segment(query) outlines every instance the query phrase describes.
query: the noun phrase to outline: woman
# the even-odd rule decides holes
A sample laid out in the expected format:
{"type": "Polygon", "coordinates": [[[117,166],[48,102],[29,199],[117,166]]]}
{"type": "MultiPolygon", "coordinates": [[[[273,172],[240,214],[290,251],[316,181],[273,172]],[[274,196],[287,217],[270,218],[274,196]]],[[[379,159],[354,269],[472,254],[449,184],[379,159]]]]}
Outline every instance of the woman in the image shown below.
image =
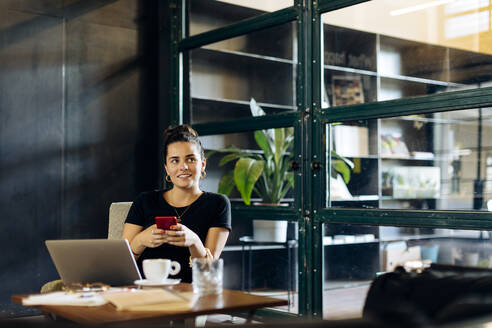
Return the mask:
{"type": "Polygon", "coordinates": [[[192,258],[203,258],[208,257],[219,258],[226,242],[231,228],[230,202],[225,195],[201,191],[199,184],[200,179],[205,177],[206,161],[203,148],[196,132],[186,124],[172,128],[165,129],[164,138],[164,153],[166,180],[173,183],[173,188],[166,190],[157,190],[140,194],[135,200],[131,207],[125,223],[122,237],[128,240],[140,268],[143,260],[151,258],[165,258],[177,261],[181,264],[181,271],[176,277],[181,278],[183,282],[191,282],[191,269],[189,264],[192,258]],[[179,224],[171,226],[171,230],[162,230],[157,228],[154,221],[155,216],[176,216],[179,224]]]}

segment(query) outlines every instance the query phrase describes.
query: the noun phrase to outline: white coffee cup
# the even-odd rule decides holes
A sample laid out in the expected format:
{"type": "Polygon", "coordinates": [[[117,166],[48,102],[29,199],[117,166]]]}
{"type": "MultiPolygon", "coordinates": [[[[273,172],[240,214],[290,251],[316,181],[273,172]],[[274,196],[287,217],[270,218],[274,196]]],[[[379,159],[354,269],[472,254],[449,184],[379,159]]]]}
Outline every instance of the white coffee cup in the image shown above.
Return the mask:
{"type": "Polygon", "coordinates": [[[175,275],[179,272],[181,268],[179,263],[175,261],[172,261],[168,259],[147,259],[143,261],[143,269],[145,277],[149,280],[155,282],[160,282],[168,278],[169,275],[175,275]]]}

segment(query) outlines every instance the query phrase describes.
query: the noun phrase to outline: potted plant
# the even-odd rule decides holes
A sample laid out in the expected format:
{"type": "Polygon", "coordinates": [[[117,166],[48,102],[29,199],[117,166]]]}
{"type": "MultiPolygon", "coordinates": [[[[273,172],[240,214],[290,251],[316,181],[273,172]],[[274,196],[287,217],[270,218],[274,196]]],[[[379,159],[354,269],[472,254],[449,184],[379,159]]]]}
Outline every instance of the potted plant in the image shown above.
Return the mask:
{"type": "MultiPolygon", "coordinates": [[[[294,186],[294,173],[290,170],[293,157],[293,146],[294,136],[292,127],[263,130],[255,130],[254,138],[261,152],[243,150],[233,145],[209,152],[207,158],[219,152],[224,155],[219,162],[219,167],[235,161],[234,169],[223,175],[219,182],[218,192],[229,196],[235,187],[238,190],[245,204],[250,206],[252,193],[261,198],[264,205],[280,205],[281,201],[294,186]]],[[[341,175],[346,184],[350,178],[351,162],[332,151],[332,156],[336,158],[333,162],[331,176],[341,175]]],[[[261,116],[266,114],[255,100],[250,99],[250,109],[253,116],[261,116]]]]}

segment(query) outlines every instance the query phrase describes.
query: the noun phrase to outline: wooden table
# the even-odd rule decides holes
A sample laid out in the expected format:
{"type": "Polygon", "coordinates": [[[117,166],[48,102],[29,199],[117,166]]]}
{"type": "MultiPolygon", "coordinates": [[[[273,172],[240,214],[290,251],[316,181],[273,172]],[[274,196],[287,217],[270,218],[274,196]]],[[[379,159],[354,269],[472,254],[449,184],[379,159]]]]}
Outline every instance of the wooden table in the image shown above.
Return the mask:
{"type": "MultiPolygon", "coordinates": [[[[287,300],[249,294],[244,292],[224,289],[222,294],[216,295],[208,295],[200,297],[193,306],[191,310],[187,310],[172,312],[165,312],[151,311],[147,312],[127,311],[117,311],[115,307],[110,303],[100,306],[71,306],[49,305],[36,306],[34,307],[46,313],[51,313],[74,322],[82,324],[95,325],[113,323],[119,323],[127,321],[150,319],[160,318],[161,319],[174,320],[195,317],[201,315],[222,313],[221,314],[249,311],[251,317],[258,308],[284,306],[288,304],[287,300]]],[[[192,284],[182,283],[168,288],[171,290],[181,292],[188,292],[192,291],[192,284]]],[[[12,295],[12,301],[22,305],[22,299],[29,295],[12,295]]]]}

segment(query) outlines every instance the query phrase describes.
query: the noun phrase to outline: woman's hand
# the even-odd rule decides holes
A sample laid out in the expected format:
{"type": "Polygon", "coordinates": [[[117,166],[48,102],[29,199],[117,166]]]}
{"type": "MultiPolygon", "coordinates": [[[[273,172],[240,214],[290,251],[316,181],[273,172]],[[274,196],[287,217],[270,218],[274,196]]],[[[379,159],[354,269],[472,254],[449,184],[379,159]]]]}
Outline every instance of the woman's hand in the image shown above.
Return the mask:
{"type": "Polygon", "coordinates": [[[200,240],[197,234],[185,226],[186,225],[179,224],[171,226],[171,230],[165,230],[165,242],[174,246],[189,247],[193,246],[200,240]]]}
{"type": "Polygon", "coordinates": [[[140,242],[143,246],[151,248],[155,248],[160,246],[165,243],[167,238],[166,235],[165,230],[159,229],[157,228],[155,224],[150,226],[146,229],[142,231],[139,235],[140,242]]]}

